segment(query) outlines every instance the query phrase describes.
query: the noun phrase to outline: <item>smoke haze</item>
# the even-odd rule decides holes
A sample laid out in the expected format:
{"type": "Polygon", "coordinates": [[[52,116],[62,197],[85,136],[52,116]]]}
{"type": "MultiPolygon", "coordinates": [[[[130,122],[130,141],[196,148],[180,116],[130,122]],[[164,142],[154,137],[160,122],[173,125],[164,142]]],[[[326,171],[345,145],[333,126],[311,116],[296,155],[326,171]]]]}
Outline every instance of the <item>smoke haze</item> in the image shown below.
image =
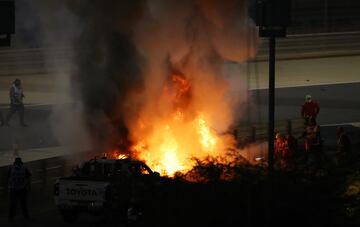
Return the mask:
{"type": "Polygon", "coordinates": [[[85,113],[89,128],[99,146],[124,146],[139,138],[138,121],[152,122],[152,128],[175,109],[171,102],[161,97],[164,86],[169,81],[169,74],[176,72],[191,82],[191,99],[186,106],[189,113],[200,109],[213,127],[219,132],[225,132],[234,121],[234,108],[240,103],[246,101],[246,92],[242,83],[238,66],[227,62],[242,62],[255,56],[256,42],[251,47],[245,39],[257,31],[247,23],[247,13],[246,1],[229,0],[225,1],[186,0],[182,1],[155,0],[149,1],[141,0],[135,1],[69,1],[68,6],[80,22],[81,33],[73,45],[79,50],[76,56],[77,69],[74,74],[74,79],[84,101],[85,113]]]}
{"type": "MultiPolygon", "coordinates": [[[[242,68],[247,59],[255,57],[257,41],[256,35],[257,31],[247,18],[247,0],[227,0],[223,1],[211,0],[135,0],[129,1],[107,0],[76,0],[44,2],[34,0],[22,9],[23,17],[28,19],[32,15],[26,15],[27,9],[37,9],[39,25],[32,34],[36,38],[34,44],[50,48],[67,49],[67,62],[61,62],[57,59],[47,57],[47,65],[56,72],[55,87],[60,99],[73,104],[54,109],[53,126],[61,143],[73,145],[88,145],[95,150],[101,151],[116,147],[124,150],[147,137],[149,143],[162,125],[168,125],[169,117],[180,111],[184,120],[183,125],[170,125],[178,130],[173,136],[182,137],[184,144],[192,140],[195,134],[186,128],[200,117],[206,123],[206,127],[220,135],[226,133],[229,128],[238,118],[237,111],[239,106],[247,101],[247,89],[242,68]],[[184,91],[182,86],[188,86],[184,91]]],[[[156,140],[162,137],[159,133],[156,140]]]]}

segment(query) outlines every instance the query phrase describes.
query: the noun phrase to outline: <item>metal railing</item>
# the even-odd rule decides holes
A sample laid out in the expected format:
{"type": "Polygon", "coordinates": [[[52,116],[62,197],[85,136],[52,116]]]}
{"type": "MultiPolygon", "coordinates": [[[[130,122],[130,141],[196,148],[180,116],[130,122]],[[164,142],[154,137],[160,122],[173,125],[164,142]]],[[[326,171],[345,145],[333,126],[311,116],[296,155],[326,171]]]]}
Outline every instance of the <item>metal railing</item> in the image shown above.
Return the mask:
{"type": "Polygon", "coordinates": [[[38,48],[22,49],[18,49],[0,50],[0,76],[17,75],[41,74],[48,73],[56,72],[60,66],[62,71],[67,70],[71,68],[72,49],[64,47],[65,48],[38,48]]]}
{"type": "MultiPolygon", "coordinates": [[[[70,173],[72,163],[68,162],[68,160],[73,160],[76,155],[67,155],[69,156],[56,157],[34,161],[29,162],[25,163],[26,167],[31,171],[32,175],[31,181],[32,185],[36,185],[45,186],[54,183],[56,179],[62,176],[66,175],[70,173]]],[[[267,137],[267,128],[266,124],[257,124],[250,126],[242,126],[235,129],[234,133],[239,143],[246,142],[264,141],[267,137]]],[[[298,135],[303,132],[303,119],[291,119],[293,120],[281,121],[275,123],[275,131],[285,134],[289,133],[294,135],[298,135]]],[[[7,177],[9,166],[0,167],[0,195],[5,193],[7,189],[7,177]]]]}
{"type": "MultiPolygon", "coordinates": [[[[25,165],[30,171],[32,175],[31,180],[31,185],[38,185],[43,186],[54,183],[56,179],[60,177],[65,175],[69,167],[66,162],[64,157],[56,157],[34,161],[25,163],[25,165]]],[[[9,166],[0,167],[0,195],[4,194],[7,190],[7,178],[9,166]]]]}
{"type": "MultiPolygon", "coordinates": [[[[244,144],[246,144],[258,141],[263,141],[267,140],[268,135],[267,132],[267,124],[254,124],[252,125],[246,126],[242,126],[234,129],[234,135],[237,140],[239,145],[244,144]]],[[[294,135],[296,137],[300,136],[303,133],[304,129],[304,123],[303,119],[290,119],[288,120],[275,122],[275,132],[277,132],[285,135],[288,134],[294,135]]]]}
{"type": "MultiPolygon", "coordinates": [[[[279,39],[277,51],[277,59],[280,60],[318,57],[360,55],[360,32],[347,32],[343,33],[319,34],[310,36],[306,35],[291,35],[284,39],[279,39]]],[[[61,48],[41,48],[0,50],[0,76],[20,75],[43,74],[58,72],[60,68],[62,72],[72,70],[74,61],[73,56],[74,50],[69,47],[61,48]]],[[[262,44],[258,47],[257,61],[266,61],[268,56],[267,51],[267,41],[263,40],[262,44]]],[[[78,53],[82,50],[76,50],[78,53]]]]}

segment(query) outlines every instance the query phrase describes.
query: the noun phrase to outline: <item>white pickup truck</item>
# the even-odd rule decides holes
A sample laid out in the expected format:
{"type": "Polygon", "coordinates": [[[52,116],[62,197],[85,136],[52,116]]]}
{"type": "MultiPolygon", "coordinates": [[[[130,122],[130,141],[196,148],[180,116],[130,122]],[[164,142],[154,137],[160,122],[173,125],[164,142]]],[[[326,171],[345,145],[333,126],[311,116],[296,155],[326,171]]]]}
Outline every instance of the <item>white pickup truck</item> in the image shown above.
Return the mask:
{"type": "Polygon", "coordinates": [[[63,177],[57,180],[54,186],[55,203],[66,222],[75,222],[81,212],[86,212],[96,214],[104,214],[107,216],[115,216],[119,219],[126,219],[128,210],[131,205],[131,201],[145,191],[154,186],[155,182],[159,182],[159,174],[153,171],[144,163],[136,160],[126,159],[110,159],[103,158],[99,159],[93,159],[83,163],[80,167],[75,170],[73,175],[68,177],[63,177]]]}

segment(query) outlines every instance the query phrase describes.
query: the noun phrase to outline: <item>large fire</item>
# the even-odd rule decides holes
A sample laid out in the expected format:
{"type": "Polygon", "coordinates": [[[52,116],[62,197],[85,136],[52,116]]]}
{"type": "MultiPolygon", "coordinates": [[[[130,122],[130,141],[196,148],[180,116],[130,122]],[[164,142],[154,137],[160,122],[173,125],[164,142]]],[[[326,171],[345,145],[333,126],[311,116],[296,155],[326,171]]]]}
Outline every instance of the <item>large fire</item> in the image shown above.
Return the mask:
{"type": "Polygon", "coordinates": [[[172,102],[172,107],[171,114],[167,116],[161,116],[160,118],[150,117],[144,120],[140,119],[138,125],[138,139],[135,145],[131,147],[131,151],[136,154],[139,159],[143,160],[154,170],[162,174],[171,176],[177,172],[185,172],[190,170],[193,166],[192,158],[196,158],[203,159],[210,156],[224,156],[226,148],[226,140],[221,136],[209,125],[206,113],[188,107],[191,100],[191,87],[190,83],[184,76],[173,74],[164,88],[160,102],[172,102]],[[155,122],[148,122],[149,119],[155,122]]]}
{"type": "MultiPolygon", "coordinates": [[[[204,160],[210,156],[224,161],[229,150],[234,151],[234,138],[226,133],[242,112],[242,104],[247,103],[248,93],[245,81],[243,63],[256,56],[256,48],[259,43],[257,30],[252,20],[248,18],[249,1],[235,0],[204,0],[152,1],[148,0],[136,1],[106,1],[94,0],[96,7],[90,6],[84,1],[71,1],[72,12],[77,13],[79,18],[71,16],[69,20],[86,26],[79,32],[68,36],[76,39],[74,51],[81,51],[73,55],[77,67],[70,67],[76,70],[68,75],[75,75],[73,96],[78,104],[78,93],[83,99],[79,109],[84,111],[86,117],[74,118],[74,127],[84,122],[86,127],[83,134],[89,138],[89,144],[96,148],[107,150],[115,147],[120,151],[112,153],[129,153],[134,158],[142,159],[153,169],[165,175],[173,175],[178,171],[185,172],[192,169],[196,162],[204,160]],[[79,23],[85,21],[90,23],[79,23]]],[[[65,135],[65,142],[71,136],[65,135]]],[[[76,113],[82,111],[69,111],[76,113]]],[[[76,31],[80,29],[69,29],[76,31]]]]}

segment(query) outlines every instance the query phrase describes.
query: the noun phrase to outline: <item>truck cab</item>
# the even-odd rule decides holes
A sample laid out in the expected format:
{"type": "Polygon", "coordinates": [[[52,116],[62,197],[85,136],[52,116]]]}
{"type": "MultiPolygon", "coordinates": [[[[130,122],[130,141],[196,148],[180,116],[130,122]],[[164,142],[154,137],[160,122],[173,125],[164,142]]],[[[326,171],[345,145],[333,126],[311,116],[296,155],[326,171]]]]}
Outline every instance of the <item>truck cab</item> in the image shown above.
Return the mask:
{"type": "Polygon", "coordinates": [[[73,175],[58,179],[54,186],[54,193],[55,203],[66,222],[75,222],[79,214],[83,213],[102,214],[126,218],[127,211],[131,205],[132,201],[141,201],[141,197],[151,190],[159,179],[159,174],[153,171],[143,162],[127,158],[121,159],[95,158],[85,162],[81,165],[73,170],[73,175]]]}

